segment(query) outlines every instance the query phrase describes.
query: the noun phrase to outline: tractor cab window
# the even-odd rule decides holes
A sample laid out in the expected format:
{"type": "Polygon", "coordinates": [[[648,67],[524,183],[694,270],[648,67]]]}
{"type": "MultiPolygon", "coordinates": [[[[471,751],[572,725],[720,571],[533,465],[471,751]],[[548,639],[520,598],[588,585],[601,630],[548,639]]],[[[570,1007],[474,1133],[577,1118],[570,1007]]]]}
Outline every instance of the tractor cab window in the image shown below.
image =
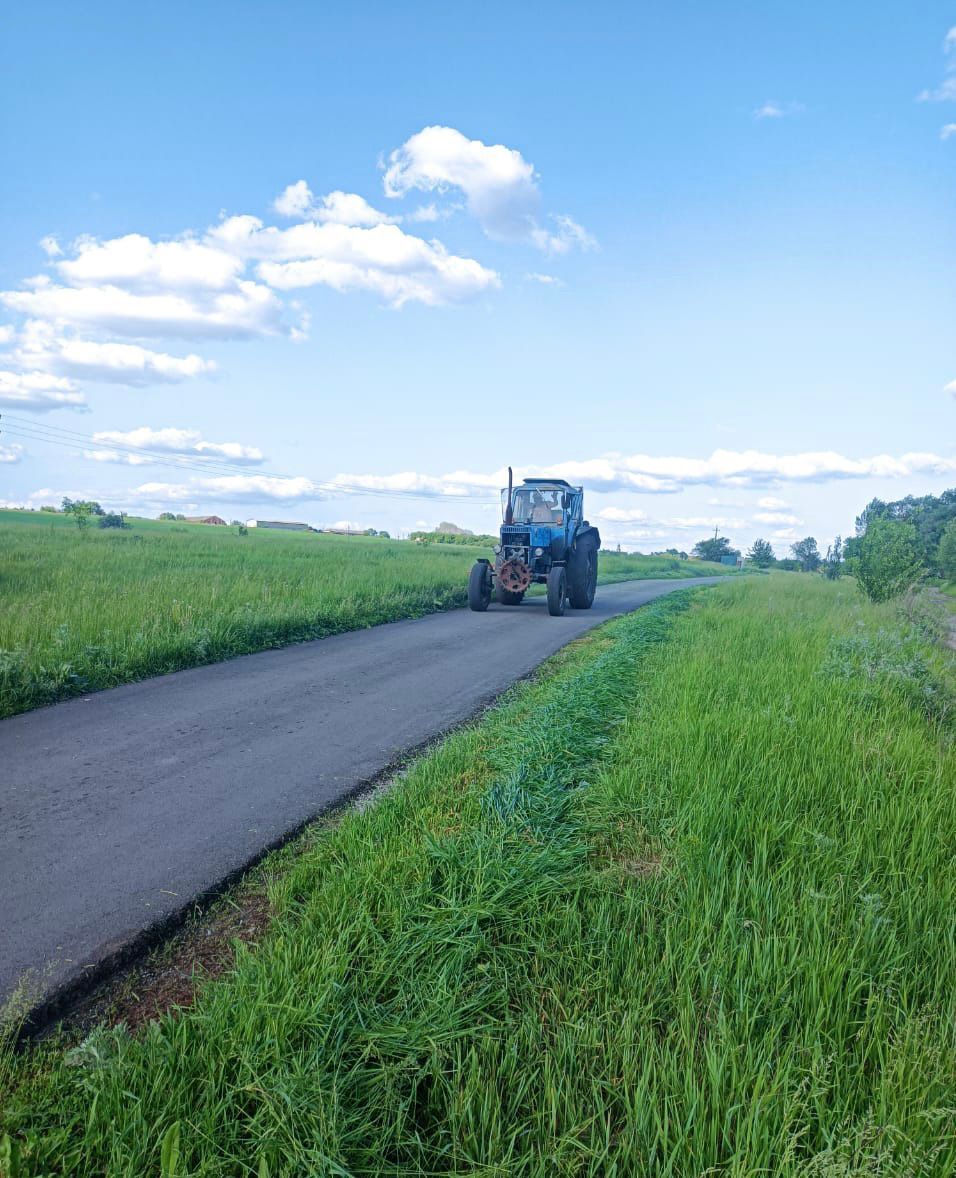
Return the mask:
{"type": "Polygon", "coordinates": [[[513,504],[514,523],[519,524],[563,525],[565,502],[565,495],[560,489],[519,487],[514,493],[513,504]]]}

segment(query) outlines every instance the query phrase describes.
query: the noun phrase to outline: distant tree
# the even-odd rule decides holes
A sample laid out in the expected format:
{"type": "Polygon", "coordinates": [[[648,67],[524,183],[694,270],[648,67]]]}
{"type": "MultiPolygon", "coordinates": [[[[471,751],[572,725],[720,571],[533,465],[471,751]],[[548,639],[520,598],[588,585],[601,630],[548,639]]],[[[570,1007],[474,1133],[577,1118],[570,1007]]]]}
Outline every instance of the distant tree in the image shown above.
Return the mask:
{"type": "Polygon", "coordinates": [[[98,520],[98,528],[128,528],[131,526],[126,521],[126,513],[107,513],[102,514],[98,520]]]}
{"type": "Polygon", "coordinates": [[[842,538],[838,535],[828,548],[823,561],[823,571],[826,578],[830,580],[835,580],[840,578],[843,572],[843,553],[842,538]]]}
{"type": "Polygon", "coordinates": [[[820,566],[821,558],[816,540],[812,537],[807,537],[791,545],[791,552],[794,558],[800,562],[801,570],[805,572],[813,572],[820,566]]]}
{"type": "Polygon", "coordinates": [[[40,509],[41,512],[46,513],[59,513],[59,509],[53,505],[43,505],[40,509]]]}
{"type": "MultiPolygon", "coordinates": [[[[938,553],[943,533],[951,520],[956,519],[956,487],[942,492],[939,496],[929,495],[919,497],[909,496],[897,501],[887,502],[877,499],[872,500],[856,520],[857,539],[862,538],[872,523],[878,520],[910,523],[914,526],[921,560],[930,571],[938,572],[938,553]]],[[[851,541],[846,552],[847,558],[854,558],[858,555],[855,542],[851,541]]]]}
{"type": "Polygon", "coordinates": [[[243,521],[238,519],[234,519],[230,521],[230,526],[234,526],[239,527],[244,526],[243,521]]]}
{"type": "Polygon", "coordinates": [[[886,518],[877,518],[868,523],[865,535],[861,537],[855,562],[855,573],[860,586],[871,600],[878,602],[900,595],[921,578],[925,570],[921,555],[919,540],[915,526],[911,522],[896,521],[886,518]]]}
{"type": "Polygon", "coordinates": [[[754,541],[747,555],[749,560],[755,565],[760,568],[769,568],[772,564],[774,560],[774,553],[771,544],[763,539],[759,538],[754,541]]]}
{"type": "Polygon", "coordinates": [[[179,513],[175,515],[175,521],[181,521],[185,522],[187,518],[184,514],[179,513]]]}
{"type": "Polygon", "coordinates": [[[389,531],[384,530],[379,530],[378,535],[380,538],[387,539],[391,539],[389,531]]]}
{"type": "Polygon", "coordinates": [[[948,522],[941,536],[937,556],[937,564],[940,575],[945,579],[951,581],[956,581],[956,518],[948,522]]]}
{"type": "Polygon", "coordinates": [[[739,550],[733,548],[728,538],[720,537],[716,535],[698,542],[694,545],[693,554],[704,561],[719,562],[723,556],[739,556],[739,550]]]}
{"type": "Polygon", "coordinates": [[[158,517],[159,520],[164,521],[173,521],[177,518],[174,513],[167,511],[163,511],[158,517]]]}
{"type": "Polygon", "coordinates": [[[774,561],[774,567],[780,570],[794,572],[801,571],[802,566],[800,561],[792,558],[781,558],[774,561]]]}

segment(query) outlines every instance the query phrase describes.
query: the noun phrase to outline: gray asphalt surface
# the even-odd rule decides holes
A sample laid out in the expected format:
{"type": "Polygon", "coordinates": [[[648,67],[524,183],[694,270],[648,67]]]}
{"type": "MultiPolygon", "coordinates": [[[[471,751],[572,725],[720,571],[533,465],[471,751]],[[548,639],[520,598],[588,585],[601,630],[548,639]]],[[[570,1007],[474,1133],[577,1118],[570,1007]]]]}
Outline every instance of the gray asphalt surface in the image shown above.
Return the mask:
{"type": "Polygon", "coordinates": [[[456,726],[570,640],[605,620],[687,585],[712,583],[707,579],[632,582],[599,587],[594,608],[551,619],[543,599],[530,599],[517,608],[493,606],[483,615],[462,610],[395,623],[151,679],[0,721],[0,1006],[18,987],[32,1007],[101,973],[283,837],[369,781],[411,750],[456,726]]]}

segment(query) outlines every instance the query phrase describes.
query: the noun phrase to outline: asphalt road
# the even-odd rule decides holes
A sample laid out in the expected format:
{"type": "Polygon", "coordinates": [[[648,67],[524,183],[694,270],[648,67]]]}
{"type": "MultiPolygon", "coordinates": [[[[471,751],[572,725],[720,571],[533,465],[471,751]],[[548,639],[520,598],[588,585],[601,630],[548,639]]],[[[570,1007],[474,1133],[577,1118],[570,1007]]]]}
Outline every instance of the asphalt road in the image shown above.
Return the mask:
{"type": "Polygon", "coordinates": [[[461,610],[386,625],[147,680],[0,721],[0,1006],[17,990],[32,1008],[77,989],[149,941],[201,896],[208,894],[298,827],[379,775],[403,755],[460,723],[566,643],[601,622],[689,584],[711,583],[710,579],[630,582],[599,588],[593,609],[550,618],[543,599],[528,600],[518,608],[492,607],[483,615],[461,610]]]}

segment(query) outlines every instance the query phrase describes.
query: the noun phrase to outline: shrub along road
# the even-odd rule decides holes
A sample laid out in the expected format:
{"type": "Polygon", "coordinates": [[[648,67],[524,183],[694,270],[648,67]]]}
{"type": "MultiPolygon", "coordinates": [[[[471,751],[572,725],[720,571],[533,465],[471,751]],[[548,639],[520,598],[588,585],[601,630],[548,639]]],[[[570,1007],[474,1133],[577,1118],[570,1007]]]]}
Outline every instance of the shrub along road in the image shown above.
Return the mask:
{"type": "Polygon", "coordinates": [[[388,625],[164,676],[0,721],[0,931],[0,1004],[19,990],[18,1003],[30,1008],[91,980],[299,826],[395,764],[399,757],[458,724],[566,643],[603,621],[677,589],[718,579],[629,582],[601,588],[593,609],[550,619],[543,599],[531,599],[515,610],[493,606],[486,615],[459,611],[388,625]]]}

